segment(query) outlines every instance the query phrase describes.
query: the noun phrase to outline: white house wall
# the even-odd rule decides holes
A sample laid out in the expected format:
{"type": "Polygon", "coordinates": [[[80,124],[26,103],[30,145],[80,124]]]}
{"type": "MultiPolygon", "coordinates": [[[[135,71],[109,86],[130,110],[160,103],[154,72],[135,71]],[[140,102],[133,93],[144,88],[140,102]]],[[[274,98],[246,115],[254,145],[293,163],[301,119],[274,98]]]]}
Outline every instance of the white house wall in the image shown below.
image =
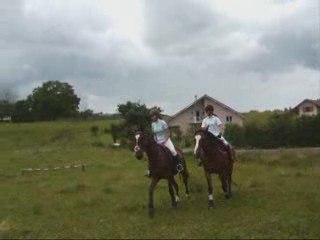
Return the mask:
{"type": "Polygon", "coordinates": [[[169,122],[170,127],[171,126],[179,126],[181,130],[184,134],[187,133],[187,132],[191,125],[190,124],[195,122],[196,111],[200,111],[200,118],[201,118],[199,122],[201,122],[204,117],[206,117],[204,110],[205,106],[209,104],[213,105],[215,109],[215,114],[220,118],[223,123],[226,123],[226,117],[228,116],[232,116],[232,122],[233,124],[237,124],[241,126],[243,125],[243,119],[236,113],[224,107],[209,99],[205,98],[205,99],[200,100],[195,104],[186,109],[169,122]]]}
{"type": "Polygon", "coordinates": [[[310,116],[317,115],[318,113],[318,107],[314,104],[310,102],[303,102],[305,103],[301,103],[301,105],[299,107],[299,116],[305,115],[306,116],[310,116]],[[313,111],[309,112],[305,112],[302,110],[306,107],[312,107],[313,109],[313,111]]]}

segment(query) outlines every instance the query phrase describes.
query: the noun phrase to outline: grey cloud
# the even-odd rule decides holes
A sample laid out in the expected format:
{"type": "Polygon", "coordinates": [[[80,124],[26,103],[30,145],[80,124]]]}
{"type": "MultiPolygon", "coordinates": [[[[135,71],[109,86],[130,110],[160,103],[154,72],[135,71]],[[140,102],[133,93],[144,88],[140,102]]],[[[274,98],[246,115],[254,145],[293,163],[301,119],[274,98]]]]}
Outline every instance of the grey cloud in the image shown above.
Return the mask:
{"type": "MultiPolygon", "coordinates": [[[[126,54],[130,51],[135,51],[135,46],[130,42],[125,39],[119,39],[115,38],[108,32],[109,28],[109,19],[105,16],[96,8],[91,9],[92,13],[88,13],[89,8],[72,9],[73,7],[77,8],[82,3],[79,1],[73,1],[73,3],[63,7],[59,7],[52,5],[53,9],[47,10],[35,5],[40,9],[28,9],[28,1],[23,5],[23,1],[19,1],[19,4],[9,5],[5,8],[11,8],[10,12],[15,15],[15,19],[8,18],[8,22],[5,29],[0,30],[4,33],[1,40],[2,56],[0,60],[2,70],[0,81],[3,84],[25,84],[39,80],[44,81],[50,79],[69,80],[75,82],[79,82],[80,85],[90,83],[94,89],[101,81],[108,85],[114,84],[114,82],[120,81],[133,66],[126,59],[126,54]],[[45,14],[37,11],[46,10],[45,14]],[[95,80],[98,84],[94,84],[95,80]]],[[[114,93],[111,89],[105,93],[114,93]]],[[[39,5],[43,4],[40,0],[39,5]]]]}
{"type": "Polygon", "coordinates": [[[167,0],[163,1],[150,0],[152,1],[146,1],[146,8],[145,18],[147,19],[146,24],[146,33],[145,40],[146,44],[150,46],[159,53],[184,55],[195,54],[207,51],[214,47],[214,43],[222,39],[220,38],[229,31],[236,28],[237,24],[222,16],[218,13],[208,4],[202,1],[195,1],[189,0],[185,1],[181,0],[171,1],[167,0]]]}
{"type": "MultiPolygon", "coordinates": [[[[307,15],[310,10],[309,5],[295,14],[283,19],[275,25],[265,25],[257,23],[243,23],[230,18],[220,13],[205,1],[179,0],[172,1],[166,0],[162,1],[152,0],[145,1],[145,26],[142,47],[148,50],[150,54],[144,54],[140,46],[126,37],[114,35],[112,21],[99,8],[94,2],[81,0],[55,1],[28,0],[24,1],[1,1],[1,11],[5,10],[0,31],[0,86],[20,87],[22,95],[29,94],[34,86],[44,81],[54,79],[70,82],[84,99],[88,96],[99,96],[117,101],[130,100],[140,100],[146,103],[157,103],[167,107],[166,112],[173,113],[193,100],[194,94],[209,94],[239,110],[249,109],[256,90],[264,83],[278,81],[276,76],[291,72],[296,67],[316,70],[319,65],[318,51],[315,47],[319,42],[315,39],[316,30],[313,16],[307,15]]],[[[261,99],[260,105],[266,106],[265,99],[261,99]]],[[[259,95],[255,100],[259,103],[259,95]]],[[[313,72],[308,75],[313,76],[313,72]]]]}
{"type": "MultiPolygon", "coordinates": [[[[318,68],[319,64],[319,50],[315,46],[319,40],[314,34],[319,33],[317,17],[309,14],[312,9],[313,5],[309,4],[299,12],[286,18],[279,16],[280,21],[274,21],[274,25],[264,25],[253,22],[249,24],[238,22],[218,13],[211,7],[203,2],[200,4],[193,1],[147,1],[147,26],[146,43],[148,44],[161,54],[168,56],[173,55],[177,62],[187,59],[194,61],[194,65],[201,65],[205,68],[209,68],[213,71],[222,71],[227,72],[227,69],[231,69],[236,72],[260,72],[263,74],[270,72],[280,72],[287,71],[296,65],[302,65],[309,68],[318,68]],[[245,55],[241,58],[237,59],[228,59],[227,56],[242,50],[242,46],[236,40],[230,42],[230,35],[238,32],[243,33],[248,35],[248,42],[252,40],[256,41],[265,51],[247,59],[245,55]]],[[[277,2],[280,4],[285,4],[287,2],[277,2]]]]}
{"type": "MultiPolygon", "coordinates": [[[[249,61],[243,61],[238,63],[239,68],[246,71],[260,72],[265,74],[270,73],[291,71],[297,65],[316,70],[319,70],[320,62],[319,34],[320,34],[316,15],[309,14],[314,11],[312,4],[307,4],[306,7],[295,15],[291,15],[285,18],[280,16],[278,21],[274,21],[278,24],[263,26],[262,36],[259,39],[260,44],[268,51],[266,53],[258,56],[254,59],[250,59],[249,61]]],[[[258,32],[260,29],[256,29],[258,32]]]]}

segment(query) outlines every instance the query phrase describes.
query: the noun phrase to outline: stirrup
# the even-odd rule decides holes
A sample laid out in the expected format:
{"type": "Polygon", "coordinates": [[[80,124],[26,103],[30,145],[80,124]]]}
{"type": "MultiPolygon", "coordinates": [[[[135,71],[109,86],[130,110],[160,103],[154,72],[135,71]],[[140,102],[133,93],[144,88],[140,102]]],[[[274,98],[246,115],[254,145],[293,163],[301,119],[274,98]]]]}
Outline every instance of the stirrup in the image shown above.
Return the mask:
{"type": "Polygon", "coordinates": [[[184,169],[183,165],[180,163],[176,165],[176,169],[179,173],[183,171],[184,169]]]}

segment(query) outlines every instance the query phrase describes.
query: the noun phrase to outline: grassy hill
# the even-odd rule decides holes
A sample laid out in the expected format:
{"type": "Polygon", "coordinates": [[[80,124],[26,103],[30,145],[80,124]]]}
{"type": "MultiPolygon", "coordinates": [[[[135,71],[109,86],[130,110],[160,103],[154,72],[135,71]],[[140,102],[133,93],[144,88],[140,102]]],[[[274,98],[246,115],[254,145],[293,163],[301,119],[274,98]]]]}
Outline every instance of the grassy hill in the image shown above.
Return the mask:
{"type": "Polygon", "coordinates": [[[233,179],[238,185],[233,187],[235,197],[231,200],[224,200],[218,178],[214,177],[216,208],[208,212],[207,205],[207,193],[203,170],[195,165],[192,155],[187,155],[187,161],[191,174],[190,182],[191,196],[189,200],[184,197],[182,184],[180,182],[182,200],[178,210],[171,210],[166,181],[160,182],[155,193],[156,216],[152,221],[147,216],[147,199],[148,179],[143,177],[146,167],[146,161],[137,161],[128,149],[117,149],[107,146],[112,142],[110,135],[103,133],[104,128],[110,126],[111,121],[89,121],[87,122],[50,122],[19,124],[0,124],[0,238],[147,238],[319,238],[320,206],[320,152],[315,150],[289,150],[240,152],[235,166],[233,179]],[[79,168],[21,173],[20,168],[52,168],[71,164],[86,164],[86,171],[82,172],[79,168]],[[90,131],[91,126],[99,126],[101,133],[94,137],[90,131]]]}

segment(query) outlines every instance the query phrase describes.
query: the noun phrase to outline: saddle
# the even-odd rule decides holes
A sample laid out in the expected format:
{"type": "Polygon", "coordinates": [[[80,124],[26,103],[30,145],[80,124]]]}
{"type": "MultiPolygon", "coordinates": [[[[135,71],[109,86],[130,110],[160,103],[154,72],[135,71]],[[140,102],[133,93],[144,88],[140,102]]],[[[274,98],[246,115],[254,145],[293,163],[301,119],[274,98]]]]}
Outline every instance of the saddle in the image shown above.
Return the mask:
{"type": "Polygon", "coordinates": [[[178,173],[177,169],[177,165],[180,164],[181,164],[183,163],[179,161],[181,161],[181,157],[182,157],[180,152],[178,150],[177,152],[177,156],[174,157],[171,152],[168,148],[162,145],[160,145],[162,149],[163,149],[165,153],[169,158],[172,161],[175,174],[178,173]]]}
{"type": "Polygon", "coordinates": [[[208,137],[212,143],[217,145],[220,151],[227,152],[228,152],[228,148],[219,137],[216,136],[209,132],[207,132],[207,135],[208,137]]]}
{"type": "Polygon", "coordinates": [[[173,157],[173,156],[170,150],[166,147],[160,144],[159,143],[160,146],[166,154],[166,155],[172,159],[173,157]]]}

